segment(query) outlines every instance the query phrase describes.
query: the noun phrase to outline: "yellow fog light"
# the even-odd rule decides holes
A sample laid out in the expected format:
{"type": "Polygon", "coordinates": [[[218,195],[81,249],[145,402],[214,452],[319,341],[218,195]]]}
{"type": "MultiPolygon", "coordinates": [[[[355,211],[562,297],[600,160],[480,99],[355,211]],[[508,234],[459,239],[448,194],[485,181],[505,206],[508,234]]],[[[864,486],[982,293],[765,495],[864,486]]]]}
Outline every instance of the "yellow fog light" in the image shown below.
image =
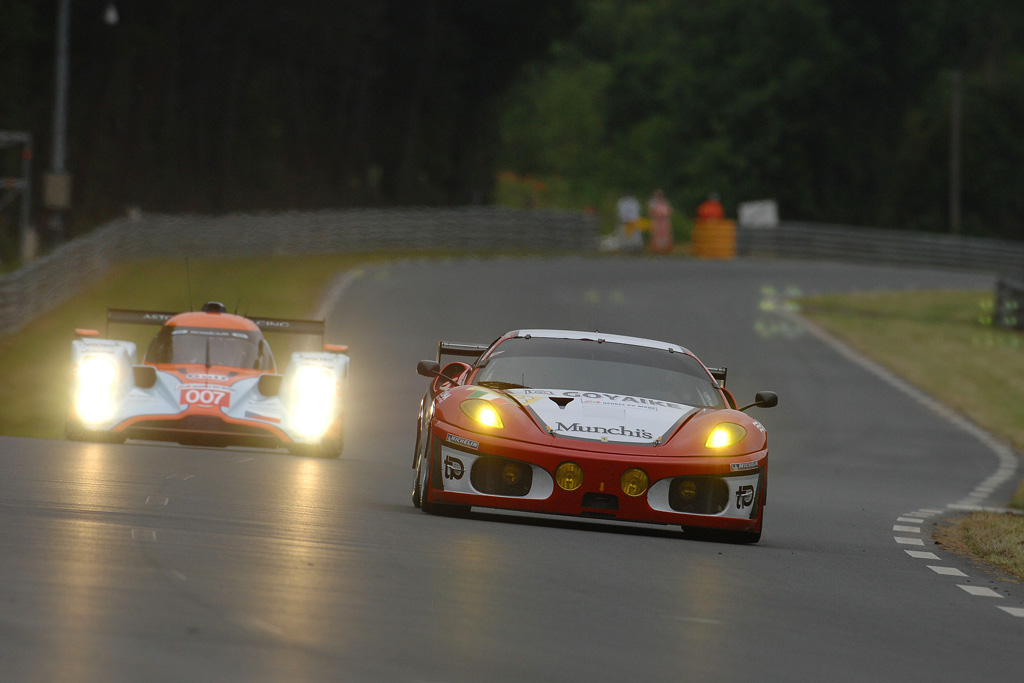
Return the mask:
{"type": "Polygon", "coordinates": [[[488,427],[497,428],[503,428],[503,423],[496,409],[489,401],[482,399],[469,399],[460,404],[461,410],[470,418],[479,423],[488,427]]]}
{"type": "Polygon", "coordinates": [[[633,497],[639,496],[646,492],[649,485],[649,477],[643,470],[636,468],[631,468],[624,473],[621,478],[620,485],[623,492],[627,495],[633,497]]]}
{"type": "Polygon", "coordinates": [[[556,468],[555,476],[555,480],[559,487],[567,491],[573,491],[577,489],[582,485],[583,477],[583,472],[581,467],[577,464],[573,462],[564,462],[556,468]]]}
{"type": "Polygon", "coordinates": [[[708,448],[722,448],[734,445],[743,439],[746,435],[746,430],[739,425],[732,423],[721,423],[714,428],[708,438],[705,445],[708,448]]]}

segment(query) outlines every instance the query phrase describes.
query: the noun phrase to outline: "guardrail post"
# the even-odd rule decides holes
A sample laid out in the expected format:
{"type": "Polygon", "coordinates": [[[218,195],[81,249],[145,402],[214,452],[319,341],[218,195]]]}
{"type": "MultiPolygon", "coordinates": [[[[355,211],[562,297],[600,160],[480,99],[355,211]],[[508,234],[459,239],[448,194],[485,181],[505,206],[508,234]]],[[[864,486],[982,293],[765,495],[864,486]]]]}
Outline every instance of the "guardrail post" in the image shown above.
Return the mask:
{"type": "Polygon", "coordinates": [[[996,298],[992,321],[995,326],[1007,329],[1024,330],[1024,284],[1019,280],[1003,276],[997,281],[996,290],[996,298]]]}

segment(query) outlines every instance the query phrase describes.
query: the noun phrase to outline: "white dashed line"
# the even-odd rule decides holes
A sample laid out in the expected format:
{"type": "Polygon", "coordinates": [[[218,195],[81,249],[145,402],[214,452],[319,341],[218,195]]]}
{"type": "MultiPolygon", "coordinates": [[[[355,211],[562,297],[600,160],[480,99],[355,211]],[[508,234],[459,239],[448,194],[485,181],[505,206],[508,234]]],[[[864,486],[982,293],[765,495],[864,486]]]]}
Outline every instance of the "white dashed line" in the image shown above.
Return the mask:
{"type": "Polygon", "coordinates": [[[926,551],[905,550],[906,553],[912,557],[919,559],[940,560],[941,558],[934,553],[926,551]]]}
{"type": "Polygon", "coordinates": [[[131,538],[134,540],[148,540],[155,541],[157,538],[156,532],[151,530],[133,529],[131,531],[131,538]]]}
{"type": "Polygon", "coordinates": [[[905,545],[917,545],[922,546],[924,545],[924,541],[918,538],[900,537],[894,537],[894,539],[897,543],[905,545]]]}
{"type": "Polygon", "coordinates": [[[958,569],[951,567],[927,565],[929,569],[930,569],[936,573],[942,575],[962,577],[967,577],[968,575],[958,569]]]}
{"type": "MultiPolygon", "coordinates": [[[[932,516],[945,514],[950,510],[982,510],[985,502],[998,488],[1016,476],[1019,465],[1019,457],[1014,450],[980,427],[923,392],[880,365],[856,352],[820,327],[791,311],[783,309],[783,313],[842,356],[864,369],[961,430],[967,432],[997,457],[998,465],[995,471],[980,483],[961,500],[948,504],[945,509],[923,508],[917,511],[904,513],[896,522],[919,523],[932,516]]],[[[973,596],[1004,598],[991,588],[957,584],[962,589],[973,596]]],[[[927,565],[936,573],[954,576],[967,576],[956,568],[927,565]]],[[[925,545],[924,541],[918,538],[894,536],[895,543],[903,545],[925,545]]],[[[909,527],[896,524],[892,531],[906,533],[920,533],[920,527],[909,527]]],[[[911,556],[920,559],[941,559],[932,553],[907,551],[911,556]]],[[[1024,617],[1024,608],[1000,608],[1013,616],[1024,617]]],[[[1009,511],[1000,507],[999,512],[1009,511]]]]}
{"type": "Polygon", "coordinates": [[[958,587],[972,595],[982,597],[1003,598],[1003,596],[994,590],[990,588],[970,585],[958,584],[958,587]]]}
{"type": "Polygon", "coordinates": [[[999,606],[998,608],[1006,612],[1015,617],[1024,617],[1024,608],[1011,607],[999,606]]]}

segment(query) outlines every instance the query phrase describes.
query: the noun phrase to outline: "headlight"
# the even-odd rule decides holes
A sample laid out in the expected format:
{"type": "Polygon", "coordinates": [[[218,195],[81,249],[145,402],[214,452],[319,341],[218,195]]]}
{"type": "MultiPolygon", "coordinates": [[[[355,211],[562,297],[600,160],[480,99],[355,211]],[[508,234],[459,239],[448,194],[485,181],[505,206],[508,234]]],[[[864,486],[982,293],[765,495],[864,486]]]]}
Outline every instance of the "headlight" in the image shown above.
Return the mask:
{"type": "Polygon", "coordinates": [[[620,487],[625,494],[631,497],[635,497],[640,496],[645,493],[649,485],[649,477],[644,471],[638,468],[631,468],[624,473],[620,481],[620,487]]]}
{"type": "Polygon", "coordinates": [[[118,373],[116,364],[106,356],[84,356],[78,365],[74,402],[75,410],[83,422],[89,424],[98,424],[110,418],[114,411],[114,390],[116,386],[118,373]]]}
{"type": "Polygon", "coordinates": [[[738,424],[730,423],[721,423],[714,428],[708,438],[705,444],[706,448],[723,448],[734,445],[743,439],[746,435],[746,430],[738,424]]]}
{"type": "Polygon", "coordinates": [[[461,403],[460,407],[463,413],[478,423],[488,427],[497,428],[503,428],[503,423],[496,409],[491,402],[486,400],[485,399],[469,399],[461,403]]]}
{"type": "Polygon", "coordinates": [[[314,366],[303,366],[298,369],[293,379],[291,412],[293,426],[300,435],[313,439],[321,437],[330,426],[333,417],[336,385],[333,373],[327,369],[314,366]]]}
{"type": "Polygon", "coordinates": [[[559,487],[567,491],[572,491],[577,489],[582,485],[583,477],[583,472],[581,467],[576,463],[569,461],[559,465],[555,473],[555,480],[559,487]]]}

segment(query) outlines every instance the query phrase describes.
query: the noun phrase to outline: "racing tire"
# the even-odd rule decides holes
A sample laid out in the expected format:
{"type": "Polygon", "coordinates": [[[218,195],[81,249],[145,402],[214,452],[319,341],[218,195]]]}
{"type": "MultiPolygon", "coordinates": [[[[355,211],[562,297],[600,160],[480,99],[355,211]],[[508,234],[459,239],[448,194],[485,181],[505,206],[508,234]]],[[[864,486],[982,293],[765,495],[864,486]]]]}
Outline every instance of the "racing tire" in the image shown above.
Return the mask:
{"type": "Polygon", "coordinates": [[[428,500],[430,492],[433,488],[431,482],[434,477],[434,468],[432,453],[432,445],[433,439],[431,435],[426,441],[424,452],[420,457],[413,494],[414,506],[417,501],[417,491],[418,489],[419,508],[427,514],[452,517],[459,517],[467,515],[470,510],[470,506],[435,502],[428,500]]]}

